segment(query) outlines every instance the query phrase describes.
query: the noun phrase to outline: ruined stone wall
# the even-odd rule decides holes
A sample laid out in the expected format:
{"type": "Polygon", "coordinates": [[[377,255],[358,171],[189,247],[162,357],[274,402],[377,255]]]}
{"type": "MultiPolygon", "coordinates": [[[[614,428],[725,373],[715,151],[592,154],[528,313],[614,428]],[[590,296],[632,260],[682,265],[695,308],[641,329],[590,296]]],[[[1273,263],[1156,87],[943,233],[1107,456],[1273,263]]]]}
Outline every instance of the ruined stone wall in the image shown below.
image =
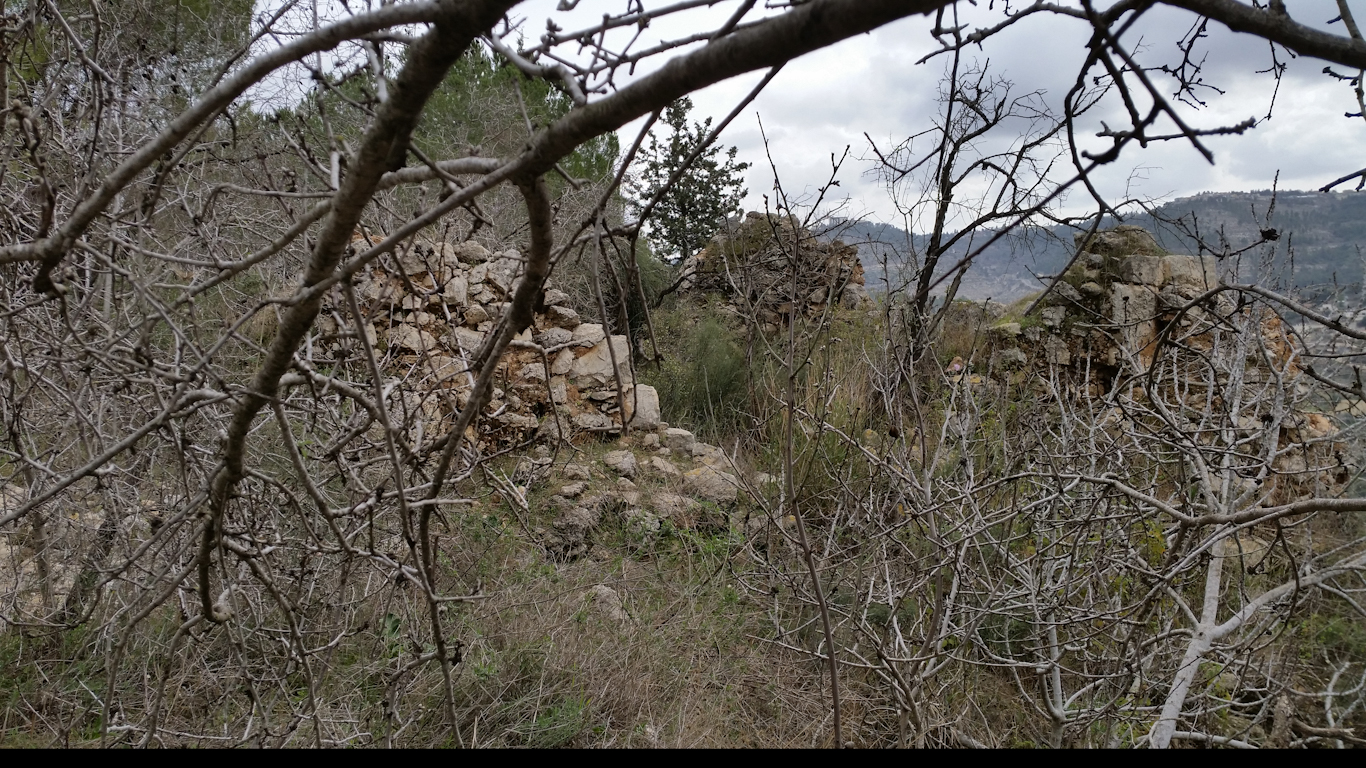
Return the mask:
{"type": "Polygon", "coordinates": [[[858,309],[872,302],[864,286],[864,273],[856,248],[837,240],[824,243],[789,217],[751,212],[742,219],[734,220],[714,236],[703,251],[685,260],[681,267],[682,292],[713,292],[725,295],[737,311],[752,315],[769,330],[775,330],[790,318],[794,310],[808,316],[820,315],[831,303],[858,309]]]}
{"type": "MultiPolygon", "coordinates": [[[[388,384],[396,385],[419,428],[429,435],[439,435],[467,401],[475,378],[468,365],[509,307],[526,262],[515,249],[492,253],[474,241],[459,243],[420,243],[403,251],[387,266],[375,266],[358,277],[355,284],[367,337],[374,346],[388,384]]],[[[659,421],[658,394],[651,386],[635,383],[630,346],[625,335],[608,335],[601,324],[583,322],[566,295],[548,284],[536,311],[533,326],[519,335],[499,365],[493,396],[473,438],[488,449],[538,438],[561,441],[582,434],[619,434],[624,420],[633,428],[654,429],[659,421]]],[[[336,339],[348,320],[344,302],[334,296],[320,327],[323,340],[336,339]]]]}
{"type": "Polygon", "coordinates": [[[1115,409],[1114,423],[1166,413],[1166,417],[1199,421],[1199,415],[1236,407],[1233,427],[1250,462],[1274,440],[1273,485],[1268,487],[1268,499],[1282,504],[1314,485],[1318,493],[1343,481],[1342,445],[1333,439],[1338,430],[1331,417],[1316,411],[1316,404],[1298,396],[1310,384],[1303,374],[1299,342],[1274,311],[1262,305],[1238,303],[1226,293],[1209,294],[1220,285],[1220,266],[1213,257],[1166,254],[1142,228],[1122,226],[1077,243],[1083,252],[1034,315],[1012,318],[1001,305],[982,308],[989,343],[976,368],[989,379],[1031,383],[1042,395],[1052,381],[1064,382],[1075,395],[1115,409]],[[1248,392],[1235,404],[1224,401],[1233,378],[1248,392]]]}

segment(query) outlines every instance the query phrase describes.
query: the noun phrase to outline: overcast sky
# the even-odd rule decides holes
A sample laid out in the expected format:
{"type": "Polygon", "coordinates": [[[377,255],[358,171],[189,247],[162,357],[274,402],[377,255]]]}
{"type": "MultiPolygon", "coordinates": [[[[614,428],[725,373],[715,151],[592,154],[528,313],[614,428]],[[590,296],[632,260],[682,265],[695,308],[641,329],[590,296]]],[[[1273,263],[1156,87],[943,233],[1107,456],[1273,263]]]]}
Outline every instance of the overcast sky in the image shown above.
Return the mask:
{"type": "MultiPolygon", "coordinates": [[[[747,210],[763,209],[763,194],[772,190],[773,180],[756,117],[761,117],[783,185],[790,193],[811,195],[829,173],[831,155],[850,147],[851,160],[839,176],[849,215],[863,214],[900,224],[887,192],[870,173],[872,155],[865,132],[884,148],[928,127],[937,110],[936,95],[946,59],[915,63],[937,46],[929,34],[930,19],[911,18],[790,63],[723,136],[723,143],[738,146],[740,159],[749,162],[747,210]]],[[[1216,160],[1212,166],[1185,141],[1132,147],[1097,176],[1105,194],[1167,199],[1207,191],[1229,191],[1270,188],[1278,170],[1282,189],[1313,189],[1366,164],[1366,122],[1343,117],[1357,108],[1350,88],[1322,74],[1323,61],[1292,58],[1281,50],[1281,60],[1290,62],[1270,119],[1243,136],[1208,139],[1216,160]]],[[[1069,19],[1040,16],[1026,20],[985,44],[971,59],[1014,82],[1016,93],[1041,89],[1055,107],[1075,79],[1087,37],[1085,25],[1069,19]]],[[[1272,63],[1268,43],[1211,23],[1209,37],[1199,47],[1208,53],[1204,77],[1226,93],[1207,92],[1207,108],[1185,110],[1189,122],[1202,128],[1266,116],[1274,84],[1270,75],[1256,73],[1272,63]]],[[[1160,7],[1124,41],[1144,40],[1146,65],[1175,64],[1181,59],[1175,44],[1196,20],[1194,14],[1160,7]]],[[[758,73],[718,84],[693,96],[698,116],[723,117],[762,76],[758,73]]],[[[658,25],[649,32],[670,39],[728,16],[737,3],[693,13],[693,19],[658,25]]],[[[623,0],[583,0],[572,16],[554,14],[564,29],[582,28],[607,10],[620,12],[623,0]]],[[[1338,14],[1333,0],[1296,0],[1288,5],[1296,20],[1321,26],[1338,14]]],[[[518,7],[528,19],[527,36],[539,36],[553,0],[518,7]]],[[[1082,124],[1092,136],[1104,120],[1116,128],[1124,125],[1115,102],[1086,117],[1082,124]]],[[[1087,208],[1086,197],[1074,193],[1066,204],[1071,213],[1087,208]]],[[[998,19],[1002,0],[988,13],[986,0],[980,0],[980,19],[998,19]]],[[[1352,0],[1356,17],[1366,23],[1366,0],[1352,0]]],[[[638,122],[620,131],[624,148],[634,136],[638,122]]],[[[1159,87],[1169,90],[1171,81],[1157,72],[1159,87]]],[[[1342,33],[1342,24],[1324,28],[1342,33]]]]}

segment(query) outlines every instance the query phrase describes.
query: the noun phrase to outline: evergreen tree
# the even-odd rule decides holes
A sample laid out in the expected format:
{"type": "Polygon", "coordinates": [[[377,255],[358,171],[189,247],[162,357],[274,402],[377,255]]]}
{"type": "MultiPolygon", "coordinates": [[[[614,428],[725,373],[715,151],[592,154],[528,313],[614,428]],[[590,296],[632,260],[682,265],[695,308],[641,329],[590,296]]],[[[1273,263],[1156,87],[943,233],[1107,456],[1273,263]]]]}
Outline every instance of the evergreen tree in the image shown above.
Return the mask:
{"type": "MultiPolygon", "coordinates": [[[[750,164],[736,162],[736,147],[723,151],[720,145],[705,148],[650,213],[650,228],[647,239],[656,254],[670,260],[683,259],[702,249],[728,216],[736,212],[747,191],[743,187],[743,174],[750,164]]],[[[693,102],[686,96],[667,107],[661,118],[669,134],[663,139],[654,131],[636,164],[638,169],[632,184],[632,207],[638,215],[703,142],[710,131],[712,119],[688,125],[693,102]]]]}

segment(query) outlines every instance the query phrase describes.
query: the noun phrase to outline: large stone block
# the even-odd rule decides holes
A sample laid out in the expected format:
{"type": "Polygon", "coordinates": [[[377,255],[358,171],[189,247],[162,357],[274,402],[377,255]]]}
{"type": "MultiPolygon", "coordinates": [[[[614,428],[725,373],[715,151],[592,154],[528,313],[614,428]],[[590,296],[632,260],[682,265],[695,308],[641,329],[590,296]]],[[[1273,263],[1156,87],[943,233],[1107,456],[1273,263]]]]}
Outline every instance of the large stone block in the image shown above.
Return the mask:
{"type": "Polygon", "coordinates": [[[583,323],[573,328],[571,336],[571,340],[575,342],[585,342],[593,344],[597,344],[606,338],[606,336],[603,325],[594,323],[583,323]]]}
{"type": "Polygon", "coordinates": [[[583,355],[576,358],[571,368],[569,376],[570,380],[581,387],[605,386],[616,381],[619,373],[623,390],[631,383],[630,358],[630,346],[626,337],[614,335],[610,339],[599,342],[583,355]],[[614,371],[613,362],[614,355],[617,367],[614,371]]]}
{"type": "Polygon", "coordinates": [[[734,475],[718,470],[711,466],[704,465],[683,474],[683,484],[686,491],[695,496],[719,504],[734,503],[738,497],[739,480],[734,475]]]}
{"type": "Polygon", "coordinates": [[[661,415],[659,398],[657,390],[653,387],[648,385],[638,385],[623,396],[625,414],[627,423],[633,428],[653,430],[659,426],[661,415]]]}
{"type": "Polygon", "coordinates": [[[1119,265],[1118,274],[1120,279],[1127,283],[1155,286],[1159,286],[1164,283],[1166,267],[1163,257],[1141,254],[1127,256],[1119,265]]]}
{"type": "Polygon", "coordinates": [[[388,341],[390,345],[417,352],[422,352],[437,348],[437,339],[428,332],[407,324],[400,324],[391,330],[388,335],[388,341]]]}

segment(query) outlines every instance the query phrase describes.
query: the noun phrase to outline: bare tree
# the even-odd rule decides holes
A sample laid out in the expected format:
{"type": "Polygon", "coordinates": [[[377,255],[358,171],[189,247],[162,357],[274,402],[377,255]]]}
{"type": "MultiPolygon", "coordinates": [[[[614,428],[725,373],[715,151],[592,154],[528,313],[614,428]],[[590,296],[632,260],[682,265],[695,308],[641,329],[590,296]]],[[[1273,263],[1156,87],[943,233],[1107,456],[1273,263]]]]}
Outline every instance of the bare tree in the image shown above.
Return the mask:
{"type": "MultiPolygon", "coordinates": [[[[241,744],[478,744],[480,709],[462,696],[460,676],[472,638],[463,615],[500,587],[484,584],[478,539],[464,516],[484,472],[512,507],[525,504],[479,432],[501,415],[508,357],[557,351],[525,338],[545,306],[546,279],[590,246],[604,256],[639,235],[640,222],[611,218],[620,173],[587,190],[565,165],[580,148],[699,89],[788,61],[904,17],[933,16],[933,32],[956,62],[962,50],[1034,17],[1066,15],[1090,24],[1078,83],[1100,71],[1124,97],[1132,125],[1108,132],[1114,147],[1094,158],[1071,145],[1076,175],[1053,183],[1007,175],[1026,190],[985,221],[1010,224],[1130,145],[1203,136],[1246,126],[1188,127],[1137,60],[1137,41],[1124,38],[1136,18],[1167,4],[1341,67],[1366,67],[1366,43],[1292,20],[1282,3],[1267,9],[1230,0],[1059,6],[1047,2],[1000,10],[995,25],[970,33],[947,0],[814,0],[763,8],[737,1],[728,21],[708,27],[699,0],[623,10],[568,31],[551,21],[534,42],[517,23],[513,0],[430,0],[319,19],[314,5],[286,2],[248,29],[209,33],[200,70],[175,46],[138,49],[135,30],[95,5],[14,5],[0,31],[6,164],[0,172],[0,535],[4,536],[3,606],[6,628],[65,649],[65,661],[99,671],[82,677],[80,689],[50,690],[23,715],[60,740],[163,744],[166,739],[241,744]],[[520,121],[504,157],[480,147],[423,145],[422,122],[456,62],[477,48],[522,76],[549,84],[571,107],[540,125],[524,101],[510,119],[520,121]],[[449,326],[454,284],[448,247],[468,239],[496,204],[520,206],[519,225],[502,231],[503,263],[516,265],[478,343],[403,347],[374,323],[397,312],[443,313],[449,326]],[[633,33],[666,18],[692,25],[685,36],[652,44],[633,33]],[[306,73],[319,91],[310,100],[271,93],[306,73]],[[393,278],[404,297],[368,289],[393,278]],[[332,692],[362,690],[366,709],[332,692]]],[[[1190,708],[1198,662],[1229,658],[1277,696],[1290,683],[1255,653],[1263,607],[1299,605],[1313,587],[1346,593],[1337,578],[1360,568],[1360,554],[1298,549],[1286,583],[1248,598],[1231,617],[1189,606],[1179,587],[1203,567],[1207,593],[1226,584],[1221,565],[1240,528],[1332,509],[1356,509],[1318,493],[1305,503],[1263,497],[1235,480],[1295,477],[1276,462],[1298,453],[1266,436],[1298,429],[1286,361],[1271,354],[1263,381],[1237,383],[1238,362],[1257,351],[1224,340],[1234,317],[1200,318],[1162,348],[1217,338],[1200,378],[1190,385],[1159,355],[1146,367],[1148,399],[1111,391],[1106,409],[1069,415],[1058,436],[1034,422],[1047,455],[1006,453],[979,468],[967,452],[948,475],[935,474],[982,405],[971,389],[949,389],[955,416],[936,422],[922,406],[917,434],[898,437],[899,453],[859,452],[898,481],[820,513],[865,529],[882,556],[880,581],[866,562],[857,583],[868,582],[895,617],[909,599],[927,607],[888,633],[867,621],[867,610],[830,613],[824,599],[819,533],[800,535],[810,592],[831,624],[829,669],[862,669],[888,682],[905,731],[922,741],[952,715],[935,708],[949,672],[970,664],[1042,671],[1056,741],[1092,722],[1145,722],[1153,706],[1121,701],[1155,674],[1171,681],[1151,741],[1199,737],[1174,725],[1190,708]],[[1148,485],[1110,476],[1111,467],[1163,461],[1193,473],[1197,501],[1152,474],[1148,485]],[[1085,536],[1058,523],[1088,506],[1115,512],[1085,536]],[[1161,553],[1140,552],[1132,532],[1156,515],[1161,553]],[[1187,414],[1189,397],[1217,398],[1240,407],[1187,414]],[[1019,490],[1011,505],[986,504],[1008,476],[1019,490]],[[871,647],[837,639],[841,627],[876,639],[871,647]],[[1118,618],[1086,646],[1096,616],[1118,618]],[[1186,640],[1180,664],[1169,658],[1172,638],[1186,640]],[[911,509],[910,522],[886,522],[890,509],[911,509]],[[925,524],[923,545],[898,533],[925,524]],[[1248,438],[1247,417],[1272,419],[1248,438]],[[1094,467],[1074,447],[1097,445],[1094,467]]],[[[1019,107],[989,81],[957,82],[950,102],[985,126],[1019,107]]],[[[939,168],[952,169],[975,127],[946,120],[939,168]]],[[[1289,299],[1247,286],[1211,286],[1206,302],[1233,291],[1305,314],[1289,299]]],[[[793,395],[783,405],[789,423],[838,434],[793,395]]],[[[597,281],[619,278],[615,296],[631,292],[635,260],[597,281]]],[[[1349,673],[1341,670],[1325,690],[1344,699],[1349,673]]],[[[792,336],[786,354],[790,378],[803,366],[792,336]]],[[[953,178],[938,194],[940,232],[953,178]]],[[[630,372],[610,343],[612,370],[630,372]]],[[[1062,116],[1070,139],[1078,104],[1062,116]]]]}

